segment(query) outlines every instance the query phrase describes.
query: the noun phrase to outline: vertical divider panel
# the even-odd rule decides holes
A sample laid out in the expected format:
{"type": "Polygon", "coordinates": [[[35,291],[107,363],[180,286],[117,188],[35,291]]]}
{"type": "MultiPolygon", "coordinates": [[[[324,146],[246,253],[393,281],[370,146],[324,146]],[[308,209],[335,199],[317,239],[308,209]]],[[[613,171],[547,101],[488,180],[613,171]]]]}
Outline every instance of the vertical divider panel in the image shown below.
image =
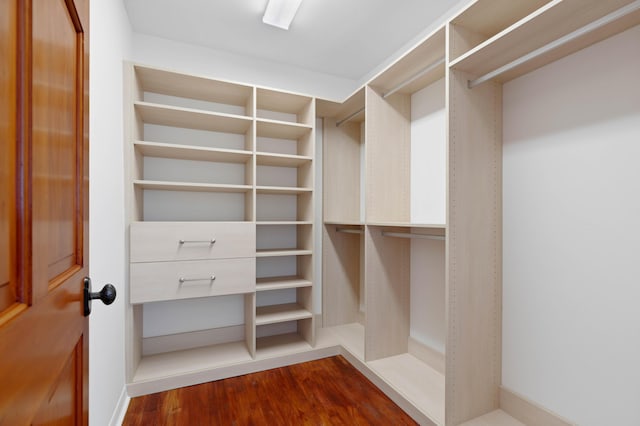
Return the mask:
{"type": "Polygon", "coordinates": [[[252,152],[252,157],[249,168],[250,180],[247,180],[247,184],[252,185],[252,189],[247,195],[246,211],[247,215],[246,220],[255,222],[257,219],[256,210],[257,196],[256,192],[257,178],[257,156],[256,158],[257,146],[256,99],[256,88],[252,87],[252,95],[247,102],[247,109],[246,114],[252,118],[252,124],[249,131],[251,135],[247,141],[246,149],[252,152]]]}
{"type": "Polygon", "coordinates": [[[252,358],[255,358],[256,352],[256,326],[255,322],[256,314],[256,292],[245,294],[244,299],[245,327],[245,337],[247,348],[252,358]]]}
{"type": "MultiPolygon", "coordinates": [[[[130,206],[129,215],[126,219],[127,224],[134,220],[140,220],[142,216],[142,191],[134,189],[132,180],[141,175],[141,161],[136,161],[135,157],[133,141],[142,138],[142,123],[135,112],[134,103],[136,99],[140,99],[142,95],[140,87],[133,64],[126,62],[124,66],[124,106],[125,116],[130,118],[124,121],[124,135],[123,140],[124,146],[125,184],[125,203],[130,206]]],[[[129,304],[129,294],[128,290],[125,294],[125,322],[126,326],[125,335],[126,369],[125,373],[127,382],[131,382],[142,357],[142,306],[129,304]]],[[[129,241],[130,231],[127,225],[125,231],[125,254],[128,260],[129,254],[129,241]]],[[[125,261],[126,267],[126,279],[129,280],[129,263],[125,261]]]]}
{"type": "Polygon", "coordinates": [[[366,87],[366,119],[365,123],[366,143],[366,222],[410,222],[410,154],[411,140],[410,133],[411,117],[410,113],[411,101],[410,96],[397,93],[386,99],[370,87],[366,87]]]}
{"type": "MultiPolygon", "coordinates": [[[[311,264],[307,266],[307,274],[311,274],[312,287],[297,289],[297,300],[313,315],[309,321],[299,321],[299,332],[309,344],[313,347],[315,346],[315,321],[316,313],[314,310],[313,295],[317,277],[315,255],[307,256],[311,264]]],[[[297,237],[299,246],[303,243],[313,252],[315,247],[314,240],[314,229],[316,225],[315,210],[315,182],[314,178],[315,160],[313,160],[306,166],[301,167],[307,167],[306,173],[302,173],[304,181],[312,191],[309,202],[309,214],[312,224],[308,227],[306,236],[298,229],[297,237]]],[[[307,133],[309,138],[308,151],[304,154],[314,158],[315,156],[315,126],[316,114],[315,110],[316,102],[314,98],[310,98],[301,113],[304,123],[311,126],[311,131],[307,133]]],[[[298,179],[300,179],[301,172],[299,168],[298,173],[298,179]]]]}
{"type": "MultiPolygon", "coordinates": [[[[308,319],[298,321],[298,332],[311,346],[315,346],[315,333],[314,318],[312,317],[308,319]]],[[[303,288],[296,288],[296,294],[298,304],[313,314],[313,292],[312,287],[305,287],[303,288]]],[[[305,256],[310,258],[310,256],[305,256]]]]}
{"type": "MultiPolygon", "coordinates": [[[[365,232],[365,246],[366,256],[365,261],[366,289],[365,293],[367,313],[365,317],[365,361],[371,361],[407,352],[410,321],[410,302],[409,298],[410,286],[410,239],[390,238],[382,236],[382,228],[368,225],[365,232]]],[[[385,230],[396,232],[403,232],[400,228],[385,228],[385,230]]]]}
{"type": "MultiPolygon", "coordinates": [[[[251,150],[252,154],[251,165],[251,181],[252,189],[248,195],[251,199],[247,208],[250,213],[247,219],[254,222],[256,238],[257,236],[257,227],[255,223],[257,220],[257,193],[256,189],[257,183],[257,123],[256,119],[257,115],[257,90],[255,86],[252,89],[252,95],[248,101],[246,114],[252,118],[250,145],[247,146],[247,150],[251,150]]],[[[256,356],[257,329],[256,322],[256,291],[251,294],[245,296],[245,336],[248,348],[252,358],[256,356]]],[[[258,262],[254,256],[254,262],[258,262]]]]}
{"type": "MultiPolygon", "coordinates": [[[[456,425],[499,408],[499,387],[501,383],[501,223],[502,101],[501,84],[490,82],[469,90],[467,83],[475,76],[449,69],[447,76],[447,90],[449,155],[447,239],[446,268],[447,284],[446,394],[446,425],[456,425]]],[[[455,28],[449,25],[449,44],[456,40],[455,28]]]]}

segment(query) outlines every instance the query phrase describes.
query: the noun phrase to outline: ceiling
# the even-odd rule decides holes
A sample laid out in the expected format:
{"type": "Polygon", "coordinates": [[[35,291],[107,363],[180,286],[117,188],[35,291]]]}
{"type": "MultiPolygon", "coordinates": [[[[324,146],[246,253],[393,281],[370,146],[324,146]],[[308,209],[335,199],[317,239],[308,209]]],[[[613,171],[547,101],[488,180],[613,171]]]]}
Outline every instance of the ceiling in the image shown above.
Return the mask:
{"type": "Polygon", "coordinates": [[[354,80],[359,80],[438,21],[459,4],[461,0],[303,0],[296,16],[288,31],[263,24],[261,20],[268,0],[124,0],[131,24],[135,32],[197,45],[354,80]]]}

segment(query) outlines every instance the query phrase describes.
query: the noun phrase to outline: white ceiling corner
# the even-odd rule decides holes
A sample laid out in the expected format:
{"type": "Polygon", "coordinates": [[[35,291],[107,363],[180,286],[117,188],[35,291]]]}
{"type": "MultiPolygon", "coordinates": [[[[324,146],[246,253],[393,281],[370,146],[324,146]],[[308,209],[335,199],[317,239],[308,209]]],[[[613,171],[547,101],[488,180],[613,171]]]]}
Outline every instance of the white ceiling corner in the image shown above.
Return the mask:
{"type": "Polygon", "coordinates": [[[262,17],[268,0],[124,0],[131,24],[135,32],[224,51],[231,53],[301,68],[353,80],[360,80],[401,48],[421,34],[459,4],[460,0],[304,0],[288,31],[262,24],[262,17]]]}

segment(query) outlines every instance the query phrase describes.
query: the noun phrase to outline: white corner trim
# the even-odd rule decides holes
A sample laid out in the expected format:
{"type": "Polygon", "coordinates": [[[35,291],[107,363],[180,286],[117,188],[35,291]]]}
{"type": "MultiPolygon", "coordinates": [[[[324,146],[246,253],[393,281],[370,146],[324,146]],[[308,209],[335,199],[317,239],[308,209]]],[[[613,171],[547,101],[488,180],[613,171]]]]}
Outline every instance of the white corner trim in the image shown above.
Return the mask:
{"type": "Polygon", "coordinates": [[[111,426],[121,426],[127,411],[130,399],[126,391],[126,386],[123,386],[119,399],[111,419],[108,424],[111,426]]]}
{"type": "Polygon", "coordinates": [[[529,426],[575,426],[576,424],[568,420],[563,418],[530,400],[502,386],[500,388],[500,408],[509,415],[521,422],[529,426]]]}

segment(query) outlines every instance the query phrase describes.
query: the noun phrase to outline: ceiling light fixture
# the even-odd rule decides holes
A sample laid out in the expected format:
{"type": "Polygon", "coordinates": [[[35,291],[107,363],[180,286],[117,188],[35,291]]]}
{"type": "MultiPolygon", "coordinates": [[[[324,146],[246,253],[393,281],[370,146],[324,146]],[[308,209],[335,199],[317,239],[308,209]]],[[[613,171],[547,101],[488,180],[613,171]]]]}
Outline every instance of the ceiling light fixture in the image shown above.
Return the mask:
{"type": "Polygon", "coordinates": [[[263,17],[263,23],[277,27],[286,30],[288,30],[291,23],[300,5],[302,0],[269,0],[263,17]]]}

